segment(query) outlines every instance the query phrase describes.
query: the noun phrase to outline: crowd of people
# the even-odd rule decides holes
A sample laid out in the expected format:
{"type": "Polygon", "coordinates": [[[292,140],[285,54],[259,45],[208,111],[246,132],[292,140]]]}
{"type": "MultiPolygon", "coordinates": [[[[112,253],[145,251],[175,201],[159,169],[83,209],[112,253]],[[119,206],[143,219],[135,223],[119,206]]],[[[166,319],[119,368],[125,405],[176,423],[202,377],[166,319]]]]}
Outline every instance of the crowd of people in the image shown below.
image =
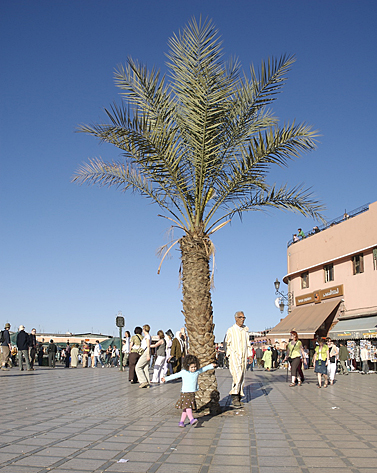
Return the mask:
{"type": "MultiPolygon", "coordinates": [[[[179,377],[182,369],[187,371],[187,366],[195,365],[195,360],[188,365],[183,362],[188,353],[187,337],[184,328],[174,334],[170,329],[165,332],[160,329],[152,342],[149,324],[135,327],[133,336],[126,330],[122,344],[121,354],[117,345],[110,345],[107,349],[103,349],[99,341],[92,345],[85,341],[81,344],[71,344],[68,340],[64,347],[57,346],[51,338],[47,346],[38,342],[34,328],[28,334],[23,325],[19,326],[15,345],[12,346],[10,339],[10,325],[8,322],[1,334],[1,370],[8,370],[12,366],[18,365],[19,369],[32,371],[36,361],[42,366],[44,357],[48,358],[48,367],[55,368],[57,360],[67,368],[76,368],[81,364],[83,368],[128,367],[129,382],[143,388],[179,377]],[[153,375],[151,380],[149,371],[153,367],[153,375]]],[[[309,350],[301,342],[296,331],[292,329],[290,342],[283,348],[276,345],[253,345],[250,341],[248,328],[244,325],[245,317],[242,311],[235,314],[235,324],[228,329],[224,342],[216,344],[216,367],[220,369],[229,368],[233,381],[230,393],[234,406],[240,406],[246,371],[258,368],[268,371],[282,367],[290,368],[291,374],[290,387],[301,386],[305,379],[304,372],[309,366],[309,350]]],[[[350,354],[342,341],[338,347],[332,340],[319,338],[316,345],[312,362],[317,378],[319,388],[333,384],[337,372],[348,375],[347,361],[350,354]]],[[[361,352],[364,372],[368,372],[368,360],[361,352]]],[[[193,372],[198,372],[198,367],[193,372]]]]}
{"type": "Polygon", "coordinates": [[[1,332],[0,349],[0,358],[1,370],[8,371],[11,367],[18,366],[23,372],[25,364],[26,370],[33,371],[36,361],[41,366],[47,363],[43,360],[48,359],[48,366],[55,369],[57,361],[67,368],[76,368],[81,364],[82,368],[113,367],[120,367],[121,359],[123,367],[129,365],[129,380],[132,384],[139,382],[142,387],[160,383],[163,376],[179,372],[182,366],[182,359],[187,353],[187,338],[183,328],[174,334],[170,329],[165,332],[160,329],[157,333],[157,339],[153,344],[150,334],[150,328],[147,324],[142,327],[135,327],[133,336],[126,330],[122,342],[122,349],[115,345],[110,345],[104,350],[98,340],[93,344],[84,341],[80,344],[67,342],[64,346],[56,344],[52,338],[47,345],[37,341],[35,327],[28,334],[23,325],[19,326],[15,344],[11,343],[10,331],[11,325],[7,323],[1,332]],[[149,378],[149,367],[153,367],[153,375],[151,382],[149,378]]]}

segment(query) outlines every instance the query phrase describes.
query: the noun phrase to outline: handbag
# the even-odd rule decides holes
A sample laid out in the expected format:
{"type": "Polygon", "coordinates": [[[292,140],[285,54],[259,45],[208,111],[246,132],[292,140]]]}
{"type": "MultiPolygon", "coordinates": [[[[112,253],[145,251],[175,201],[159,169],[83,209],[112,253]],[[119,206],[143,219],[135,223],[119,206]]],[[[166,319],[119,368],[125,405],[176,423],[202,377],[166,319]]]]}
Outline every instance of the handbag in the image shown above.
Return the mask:
{"type": "Polygon", "coordinates": [[[334,356],[330,356],[330,361],[331,363],[335,363],[336,361],[336,357],[334,356]]]}
{"type": "Polygon", "coordinates": [[[169,361],[169,364],[170,362],[172,366],[173,366],[177,364],[177,358],[174,356],[175,357],[171,357],[169,361]]]}

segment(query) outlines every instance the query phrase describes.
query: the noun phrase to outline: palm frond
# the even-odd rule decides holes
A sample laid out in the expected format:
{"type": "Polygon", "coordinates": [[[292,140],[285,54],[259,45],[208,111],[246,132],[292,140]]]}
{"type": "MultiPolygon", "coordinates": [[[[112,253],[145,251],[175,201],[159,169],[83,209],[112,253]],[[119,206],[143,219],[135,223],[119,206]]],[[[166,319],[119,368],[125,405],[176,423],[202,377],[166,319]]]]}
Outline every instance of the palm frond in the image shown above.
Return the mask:
{"type": "Polygon", "coordinates": [[[158,188],[154,190],[152,182],[130,165],[125,165],[119,162],[106,163],[98,158],[96,159],[90,159],[88,163],[82,164],[73,176],[72,181],[81,184],[95,184],[101,187],[115,187],[124,192],[130,189],[137,192],[146,197],[150,198],[162,208],[171,213],[183,228],[189,228],[190,226],[184,215],[174,201],[172,197],[168,200],[165,193],[158,188]],[[182,217],[179,217],[172,209],[170,203],[172,202],[182,217]]]}

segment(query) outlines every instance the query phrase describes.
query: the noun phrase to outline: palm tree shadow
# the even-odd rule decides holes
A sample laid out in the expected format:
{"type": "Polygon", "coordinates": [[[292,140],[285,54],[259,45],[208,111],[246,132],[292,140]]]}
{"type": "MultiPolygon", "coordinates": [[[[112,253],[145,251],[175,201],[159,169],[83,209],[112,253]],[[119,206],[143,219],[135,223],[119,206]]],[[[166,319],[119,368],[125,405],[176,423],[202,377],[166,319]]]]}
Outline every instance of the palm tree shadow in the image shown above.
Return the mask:
{"type": "Polygon", "coordinates": [[[243,413],[247,414],[247,410],[244,408],[254,399],[256,399],[262,396],[268,396],[272,389],[271,387],[267,386],[263,386],[263,384],[258,382],[253,382],[244,387],[244,396],[241,400],[244,407],[236,408],[231,405],[232,401],[231,395],[227,395],[219,401],[220,405],[220,410],[209,414],[206,413],[198,417],[198,422],[194,428],[199,428],[204,427],[206,422],[213,418],[218,416],[229,415],[243,413]]]}

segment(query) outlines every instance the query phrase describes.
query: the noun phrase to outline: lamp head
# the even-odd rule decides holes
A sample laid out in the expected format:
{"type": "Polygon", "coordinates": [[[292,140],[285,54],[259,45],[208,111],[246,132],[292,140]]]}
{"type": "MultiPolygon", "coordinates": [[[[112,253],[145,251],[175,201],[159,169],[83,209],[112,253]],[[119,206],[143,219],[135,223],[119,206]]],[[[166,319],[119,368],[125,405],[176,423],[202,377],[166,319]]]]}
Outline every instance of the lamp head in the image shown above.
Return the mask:
{"type": "Polygon", "coordinates": [[[275,290],[278,291],[280,286],[280,283],[278,279],[276,277],[276,281],[274,282],[275,290]]]}

